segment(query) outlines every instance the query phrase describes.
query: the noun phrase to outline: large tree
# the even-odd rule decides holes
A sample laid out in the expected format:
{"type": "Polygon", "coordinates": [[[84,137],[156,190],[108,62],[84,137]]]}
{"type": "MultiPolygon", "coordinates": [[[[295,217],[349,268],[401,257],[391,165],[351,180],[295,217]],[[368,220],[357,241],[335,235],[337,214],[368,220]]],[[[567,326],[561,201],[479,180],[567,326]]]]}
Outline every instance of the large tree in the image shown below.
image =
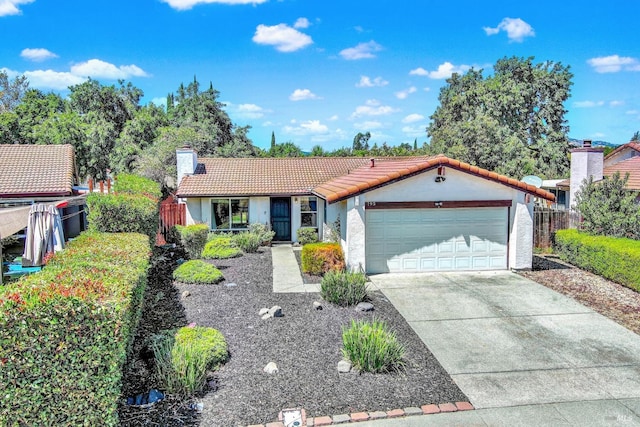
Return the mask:
{"type": "Polygon", "coordinates": [[[8,112],[12,111],[20,102],[27,90],[29,85],[27,78],[23,75],[14,77],[13,79],[9,79],[8,73],[4,70],[0,70],[0,113],[8,112]]]}
{"type": "Polygon", "coordinates": [[[572,75],[568,68],[553,62],[534,64],[532,58],[526,59],[513,57],[500,59],[494,67],[494,75],[484,78],[482,70],[471,69],[463,75],[453,74],[439,94],[440,105],[432,116],[427,132],[431,139],[430,147],[433,154],[441,153],[481,167],[511,176],[518,177],[529,174],[536,174],[545,177],[562,177],[568,173],[570,144],[567,136],[568,128],[565,116],[564,102],[569,98],[572,75]]]}

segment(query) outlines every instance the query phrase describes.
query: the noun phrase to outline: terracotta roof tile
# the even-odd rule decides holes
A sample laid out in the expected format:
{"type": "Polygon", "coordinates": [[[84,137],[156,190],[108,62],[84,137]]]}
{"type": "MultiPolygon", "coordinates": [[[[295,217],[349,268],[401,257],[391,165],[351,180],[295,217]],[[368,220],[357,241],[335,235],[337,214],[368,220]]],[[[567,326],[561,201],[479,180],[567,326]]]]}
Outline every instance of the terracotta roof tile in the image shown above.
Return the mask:
{"type": "Polygon", "coordinates": [[[12,144],[0,144],[0,197],[58,196],[71,194],[75,176],[74,153],[72,145],[34,145],[12,144]]]}
{"type": "Polygon", "coordinates": [[[640,156],[636,156],[614,164],[605,168],[604,169],[604,176],[612,176],[615,172],[619,172],[623,178],[629,172],[629,177],[626,188],[630,190],[640,191],[640,156]]]}
{"type": "Polygon", "coordinates": [[[547,191],[514,179],[440,155],[428,158],[422,158],[406,159],[376,163],[375,167],[363,166],[350,172],[349,175],[337,177],[314,188],[314,193],[324,198],[330,203],[336,202],[377,187],[391,183],[399,179],[407,178],[415,174],[441,166],[446,166],[506,185],[551,201],[555,200],[555,196],[547,191]]]}
{"type": "Polygon", "coordinates": [[[605,158],[609,158],[626,149],[629,148],[636,151],[640,152],[640,142],[638,141],[632,141],[630,142],[619,146],[608,154],[605,158]]]}

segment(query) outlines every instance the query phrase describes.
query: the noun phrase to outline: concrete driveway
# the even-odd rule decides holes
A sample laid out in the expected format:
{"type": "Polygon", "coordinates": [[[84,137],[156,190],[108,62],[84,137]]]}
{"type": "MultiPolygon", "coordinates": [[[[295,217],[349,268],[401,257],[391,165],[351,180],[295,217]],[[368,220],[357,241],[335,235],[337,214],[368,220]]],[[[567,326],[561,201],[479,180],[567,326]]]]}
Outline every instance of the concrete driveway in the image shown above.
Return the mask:
{"type": "MultiPolygon", "coordinates": [[[[406,319],[477,409],[490,408],[523,407],[539,405],[576,403],[592,401],[594,410],[602,403],[616,414],[624,414],[633,425],[640,420],[640,336],[572,300],[545,287],[511,272],[488,272],[484,273],[384,274],[371,276],[372,287],[380,289],[406,319]]],[[[588,415],[581,408],[582,416],[588,415]]]]}

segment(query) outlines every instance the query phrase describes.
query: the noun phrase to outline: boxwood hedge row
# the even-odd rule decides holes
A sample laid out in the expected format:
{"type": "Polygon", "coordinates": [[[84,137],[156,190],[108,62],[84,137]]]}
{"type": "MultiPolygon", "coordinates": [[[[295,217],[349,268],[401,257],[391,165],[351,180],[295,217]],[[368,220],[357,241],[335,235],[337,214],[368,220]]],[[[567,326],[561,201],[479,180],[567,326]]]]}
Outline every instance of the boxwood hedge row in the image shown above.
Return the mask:
{"type": "Polygon", "coordinates": [[[573,229],[557,231],[555,235],[555,249],[561,259],[586,270],[636,290],[640,291],[640,244],[639,240],[592,235],[573,229]]]}
{"type": "Polygon", "coordinates": [[[28,425],[51,426],[118,425],[117,402],[121,393],[122,369],[131,346],[140,315],[150,257],[149,237],[141,234],[125,233],[113,234],[86,232],[69,244],[65,250],[56,254],[41,272],[24,277],[19,281],[0,289],[0,380],[2,397],[0,401],[0,426],[28,425]]]}

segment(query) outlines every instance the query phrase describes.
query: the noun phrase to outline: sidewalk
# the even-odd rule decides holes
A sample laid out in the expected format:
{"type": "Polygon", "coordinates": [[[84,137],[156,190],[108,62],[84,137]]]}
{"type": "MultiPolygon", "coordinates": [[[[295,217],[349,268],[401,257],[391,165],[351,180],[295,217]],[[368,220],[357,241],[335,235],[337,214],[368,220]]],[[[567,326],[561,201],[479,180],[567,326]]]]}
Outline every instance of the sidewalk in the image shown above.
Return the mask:
{"type": "Polygon", "coordinates": [[[301,276],[299,267],[294,253],[294,249],[291,244],[277,244],[272,247],[273,279],[273,293],[297,293],[320,292],[320,284],[304,284],[301,276]]]}

